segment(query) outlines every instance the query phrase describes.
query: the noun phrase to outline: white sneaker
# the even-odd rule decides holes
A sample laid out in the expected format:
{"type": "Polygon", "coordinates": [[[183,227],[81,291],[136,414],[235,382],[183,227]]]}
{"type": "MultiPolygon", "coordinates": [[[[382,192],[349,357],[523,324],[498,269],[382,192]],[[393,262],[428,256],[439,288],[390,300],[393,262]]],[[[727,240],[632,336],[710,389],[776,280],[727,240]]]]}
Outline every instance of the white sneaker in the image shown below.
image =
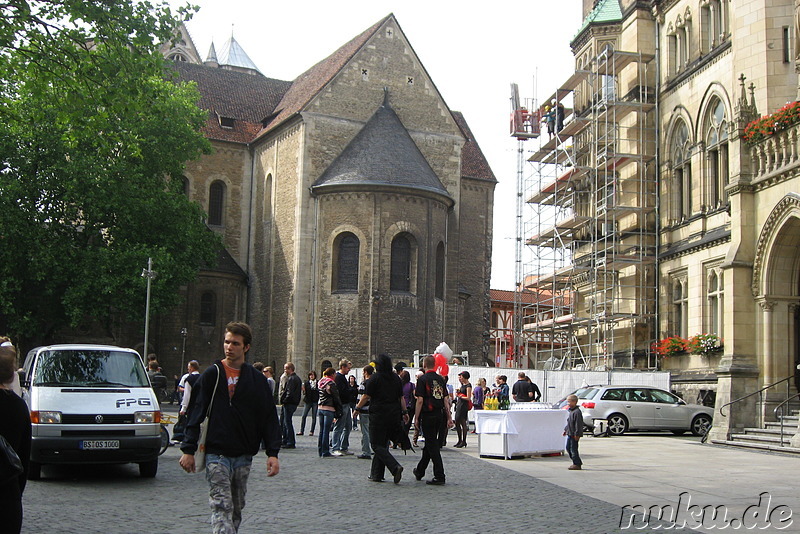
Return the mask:
{"type": "Polygon", "coordinates": [[[338,451],[339,450],[331,452],[332,456],[344,456],[344,453],[342,451],[338,451]]]}

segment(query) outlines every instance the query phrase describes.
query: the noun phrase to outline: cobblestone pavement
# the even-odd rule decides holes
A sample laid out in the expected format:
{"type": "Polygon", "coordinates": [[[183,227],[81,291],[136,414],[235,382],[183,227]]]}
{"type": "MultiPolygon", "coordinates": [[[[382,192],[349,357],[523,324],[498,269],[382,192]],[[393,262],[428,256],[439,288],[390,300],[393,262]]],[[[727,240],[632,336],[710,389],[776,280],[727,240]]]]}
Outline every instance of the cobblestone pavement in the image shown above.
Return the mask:
{"type": "MultiPolygon", "coordinates": [[[[412,473],[421,452],[397,455],[405,470],[401,484],[368,482],[369,461],[353,456],[319,459],[316,452],[316,436],[297,438],[297,449],[280,452],[281,470],[277,477],[267,478],[263,453],[254,460],[240,534],[283,532],[313,533],[368,532],[457,532],[461,534],[492,531],[555,534],[619,532],[622,508],[527,475],[517,473],[449,447],[443,449],[447,486],[429,486],[415,480],[412,473]]],[[[204,533],[210,531],[205,474],[186,475],[178,465],[180,450],[172,446],[161,458],[156,479],[140,479],[137,466],[44,466],[42,481],[30,481],[24,495],[24,533],[204,533]]],[[[360,431],[351,433],[351,445],[360,444],[360,431]]],[[[566,457],[550,459],[562,462],[565,470],[570,461],[566,457]]],[[[477,443],[476,435],[470,435],[470,443],[477,443]]]]}

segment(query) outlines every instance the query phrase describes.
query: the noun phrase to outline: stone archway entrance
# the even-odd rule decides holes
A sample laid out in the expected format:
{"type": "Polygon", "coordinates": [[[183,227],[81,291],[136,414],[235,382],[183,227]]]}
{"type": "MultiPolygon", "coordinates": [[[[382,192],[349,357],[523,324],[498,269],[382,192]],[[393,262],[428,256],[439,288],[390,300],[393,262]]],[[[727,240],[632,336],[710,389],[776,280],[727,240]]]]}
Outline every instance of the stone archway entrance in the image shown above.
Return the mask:
{"type": "MultiPolygon", "coordinates": [[[[761,312],[760,350],[759,361],[761,387],[795,376],[797,365],[800,361],[800,199],[793,195],[787,197],[778,204],[765,225],[760,242],[763,262],[754,274],[754,288],[761,312]]],[[[767,391],[761,411],[764,420],[774,420],[773,409],[790,395],[797,392],[795,381],[790,379],[767,391]]]]}

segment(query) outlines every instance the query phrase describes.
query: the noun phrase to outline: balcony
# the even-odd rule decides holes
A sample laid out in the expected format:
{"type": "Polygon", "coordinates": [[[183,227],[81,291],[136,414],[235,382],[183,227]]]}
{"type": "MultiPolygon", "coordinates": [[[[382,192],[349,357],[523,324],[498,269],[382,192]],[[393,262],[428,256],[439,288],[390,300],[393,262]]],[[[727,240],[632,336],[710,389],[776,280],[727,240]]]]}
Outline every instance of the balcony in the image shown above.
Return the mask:
{"type": "Polygon", "coordinates": [[[779,176],[797,167],[800,162],[800,124],[796,124],[788,128],[773,134],[751,145],[750,152],[753,171],[753,180],[758,181],[779,176]]]}

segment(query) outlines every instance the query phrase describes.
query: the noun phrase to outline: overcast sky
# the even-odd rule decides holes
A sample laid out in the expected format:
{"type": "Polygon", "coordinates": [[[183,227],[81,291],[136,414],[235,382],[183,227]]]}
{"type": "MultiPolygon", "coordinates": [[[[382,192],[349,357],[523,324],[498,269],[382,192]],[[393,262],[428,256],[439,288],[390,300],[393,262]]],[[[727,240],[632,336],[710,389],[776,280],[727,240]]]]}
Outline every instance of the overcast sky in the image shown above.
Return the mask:
{"type": "MultiPolygon", "coordinates": [[[[517,1],[497,0],[467,7],[467,3],[447,0],[404,0],[397,2],[381,0],[302,0],[273,2],[261,0],[195,0],[201,9],[187,25],[200,55],[204,60],[213,40],[218,51],[232,33],[265,76],[290,81],[392,12],[450,109],[463,113],[499,181],[495,194],[492,289],[513,289],[515,280],[515,257],[517,142],[509,137],[510,85],[514,81],[520,85],[521,98],[546,99],[573,71],[573,57],[568,44],[580,25],[581,0],[546,1],[542,0],[517,1]]],[[[527,141],[525,151],[532,152],[537,141],[527,141]]]]}

